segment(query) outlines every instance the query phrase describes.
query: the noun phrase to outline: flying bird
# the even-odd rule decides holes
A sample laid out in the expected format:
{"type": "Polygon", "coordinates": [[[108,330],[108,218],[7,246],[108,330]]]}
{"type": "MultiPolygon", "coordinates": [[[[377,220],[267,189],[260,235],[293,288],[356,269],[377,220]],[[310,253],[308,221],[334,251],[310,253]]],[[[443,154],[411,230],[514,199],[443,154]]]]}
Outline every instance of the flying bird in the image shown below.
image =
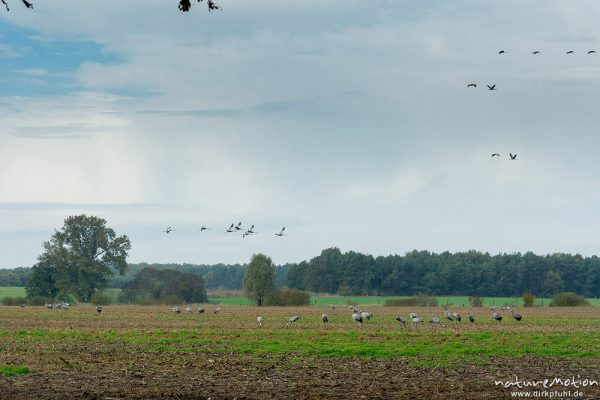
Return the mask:
{"type": "Polygon", "coordinates": [[[511,153],[509,153],[511,161],[512,160],[516,160],[517,158],[517,154],[514,154],[514,155],[511,153]]]}
{"type": "Polygon", "coordinates": [[[284,236],[284,232],[286,228],[284,226],[281,231],[279,232],[281,233],[276,233],[275,235],[280,237],[284,236]]]}
{"type": "Polygon", "coordinates": [[[202,226],[200,229],[201,232],[205,230],[209,230],[209,228],[205,226],[202,226]]]}
{"type": "Polygon", "coordinates": [[[589,50],[587,54],[592,54],[597,52],[593,50],[590,50],[590,52],[589,50]]]}
{"type": "Polygon", "coordinates": [[[254,230],[254,226],[253,224],[249,230],[247,230],[247,233],[252,234],[256,233],[255,232],[254,230]]]}
{"type": "Polygon", "coordinates": [[[500,54],[504,54],[507,52],[503,50],[501,50],[497,53],[500,55],[500,54]]]}
{"type": "Polygon", "coordinates": [[[538,54],[541,52],[539,51],[535,50],[537,51],[533,51],[532,54],[535,54],[533,55],[538,54]]]}
{"type": "Polygon", "coordinates": [[[239,230],[238,231],[242,229],[241,227],[242,223],[240,222],[235,226],[235,230],[239,230]]]}
{"type": "Polygon", "coordinates": [[[169,227],[166,228],[166,230],[162,231],[168,234],[173,231],[175,230],[173,228],[169,226],[169,227]]]}
{"type": "Polygon", "coordinates": [[[499,90],[497,89],[496,88],[496,84],[495,84],[491,86],[489,85],[487,85],[488,89],[493,91],[495,90],[499,90]]]}
{"type": "Polygon", "coordinates": [[[29,2],[26,0],[22,0],[23,4],[28,8],[33,9],[33,4],[29,2]]]}
{"type": "Polygon", "coordinates": [[[499,158],[500,154],[498,153],[494,153],[490,156],[493,157],[498,156],[499,158]]]}
{"type": "Polygon", "coordinates": [[[233,222],[229,228],[228,228],[226,232],[230,233],[235,231],[234,227],[234,223],[233,222]]]}
{"type": "Polygon", "coordinates": [[[7,11],[10,11],[9,7],[5,0],[0,0],[5,6],[7,11]]]}
{"type": "Polygon", "coordinates": [[[571,50],[569,51],[567,51],[566,54],[572,54],[575,52],[571,50]]]}
{"type": "Polygon", "coordinates": [[[475,87],[476,89],[477,85],[477,84],[474,83],[470,83],[466,86],[469,88],[470,87],[475,87]]]}

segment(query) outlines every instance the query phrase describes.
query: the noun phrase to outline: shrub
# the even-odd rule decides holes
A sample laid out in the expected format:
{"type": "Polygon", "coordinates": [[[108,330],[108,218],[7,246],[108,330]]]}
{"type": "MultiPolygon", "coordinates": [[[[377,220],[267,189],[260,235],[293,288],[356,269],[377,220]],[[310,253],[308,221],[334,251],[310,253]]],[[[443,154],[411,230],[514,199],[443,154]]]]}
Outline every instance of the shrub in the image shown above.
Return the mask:
{"type": "Polygon", "coordinates": [[[51,303],[53,301],[52,300],[46,297],[40,296],[33,296],[27,298],[27,304],[33,306],[42,306],[47,303],[51,303]]]}
{"type": "Polygon", "coordinates": [[[302,306],[310,304],[310,294],[306,292],[296,289],[285,289],[281,291],[281,298],[283,306],[302,306]]]}
{"type": "Polygon", "coordinates": [[[23,297],[17,296],[19,297],[5,297],[1,300],[2,305],[9,306],[18,306],[22,305],[26,303],[26,299],[23,297]]]}
{"type": "Polygon", "coordinates": [[[472,307],[483,307],[483,298],[480,296],[469,296],[469,302],[472,307]]]}
{"type": "Polygon", "coordinates": [[[61,300],[72,305],[77,303],[78,301],[77,297],[75,295],[68,293],[63,296],[61,300]]]}
{"type": "Polygon", "coordinates": [[[102,291],[97,291],[92,295],[91,299],[91,303],[93,304],[100,305],[108,305],[112,304],[112,297],[110,296],[106,293],[102,291]]]}
{"type": "Polygon", "coordinates": [[[532,293],[528,292],[525,292],[522,297],[524,305],[524,307],[534,307],[535,297],[532,293]]]}
{"type": "Polygon", "coordinates": [[[171,305],[171,304],[175,305],[184,303],[183,302],[182,299],[175,295],[170,294],[165,296],[161,299],[161,300],[163,304],[171,305]]]}
{"type": "Polygon", "coordinates": [[[384,306],[407,306],[430,307],[434,307],[438,306],[438,301],[436,297],[423,294],[417,294],[416,296],[407,298],[391,299],[385,301],[384,306]]]}
{"type": "Polygon", "coordinates": [[[277,290],[279,289],[269,291],[265,296],[264,305],[269,306],[304,306],[310,304],[310,294],[306,292],[296,289],[291,289],[285,288],[281,290],[277,290]]]}
{"type": "Polygon", "coordinates": [[[550,306],[553,307],[568,307],[585,306],[590,305],[586,298],[573,292],[562,292],[555,295],[552,299],[550,306]]]}

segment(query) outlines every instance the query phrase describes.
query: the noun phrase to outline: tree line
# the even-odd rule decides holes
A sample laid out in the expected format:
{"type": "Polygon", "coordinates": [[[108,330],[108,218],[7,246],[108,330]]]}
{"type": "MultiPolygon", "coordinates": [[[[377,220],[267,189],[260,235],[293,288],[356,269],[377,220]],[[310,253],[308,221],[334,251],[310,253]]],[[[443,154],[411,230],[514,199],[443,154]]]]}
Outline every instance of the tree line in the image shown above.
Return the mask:
{"type": "Polygon", "coordinates": [[[420,293],[435,295],[475,295],[493,297],[519,296],[528,291],[539,297],[550,297],[562,291],[573,292],[589,297],[600,297],[600,258],[558,253],[547,255],[537,255],[531,252],[493,255],[476,251],[452,253],[448,252],[438,253],[414,250],[404,255],[392,255],[375,257],[351,251],[343,253],[337,248],[331,248],[323,251],[319,256],[289,268],[284,284],[289,287],[314,292],[348,295],[375,295],[410,296],[420,293]]]}

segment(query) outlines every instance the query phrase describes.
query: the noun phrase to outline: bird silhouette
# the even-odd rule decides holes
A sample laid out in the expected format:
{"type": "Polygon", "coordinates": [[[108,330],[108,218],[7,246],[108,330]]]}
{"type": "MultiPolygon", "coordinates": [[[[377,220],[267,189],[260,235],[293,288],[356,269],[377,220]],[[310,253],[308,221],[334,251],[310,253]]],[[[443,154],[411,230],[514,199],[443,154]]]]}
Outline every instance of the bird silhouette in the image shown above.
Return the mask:
{"type": "Polygon", "coordinates": [[[500,154],[498,153],[494,153],[490,156],[493,157],[498,156],[499,158],[500,154]]]}
{"type": "Polygon", "coordinates": [[[572,54],[575,52],[571,50],[569,51],[567,51],[566,54],[572,54]]]}
{"type": "Polygon", "coordinates": [[[209,228],[205,226],[203,226],[199,229],[201,232],[205,230],[209,230],[209,228]]]}
{"type": "Polygon", "coordinates": [[[475,87],[476,89],[477,85],[478,84],[473,83],[471,83],[467,85],[468,89],[470,87],[475,87]]]}
{"type": "Polygon", "coordinates": [[[507,52],[503,50],[501,50],[497,53],[500,55],[500,54],[504,54],[507,52]]]}
{"type": "Polygon", "coordinates": [[[229,228],[228,228],[226,232],[230,233],[235,231],[234,227],[234,223],[233,222],[229,228]]]}
{"type": "Polygon", "coordinates": [[[496,84],[495,84],[491,86],[489,85],[487,85],[488,89],[493,91],[498,89],[496,89],[496,84]]]}
{"type": "Polygon", "coordinates": [[[590,52],[589,50],[587,54],[592,54],[597,52],[593,50],[590,50],[590,52]]]}
{"type": "Polygon", "coordinates": [[[249,230],[247,230],[247,233],[252,234],[256,233],[255,232],[254,230],[254,226],[253,224],[249,230]]]}
{"type": "Polygon", "coordinates": [[[26,0],[22,0],[23,4],[28,8],[33,9],[33,4],[29,2],[26,0]]]}
{"type": "Polygon", "coordinates": [[[281,231],[279,232],[281,233],[277,233],[274,235],[281,237],[285,235],[284,232],[286,228],[284,226],[281,231]]]}
{"type": "Polygon", "coordinates": [[[167,233],[168,234],[175,230],[169,226],[169,227],[166,228],[163,232],[167,233]]]}
{"type": "Polygon", "coordinates": [[[535,50],[537,51],[533,51],[532,54],[535,54],[533,55],[538,54],[541,52],[539,51],[535,50]]]}
{"type": "Polygon", "coordinates": [[[10,11],[9,7],[5,0],[0,0],[5,6],[7,11],[10,11]]]}
{"type": "Polygon", "coordinates": [[[242,223],[241,222],[237,222],[239,223],[235,226],[235,230],[239,230],[238,231],[242,229],[241,227],[242,223]]]}
{"type": "Polygon", "coordinates": [[[510,159],[512,160],[516,160],[517,158],[517,154],[512,155],[514,154],[510,153],[508,153],[510,154],[510,159]]]}
{"type": "Polygon", "coordinates": [[[215,10],[221,10],[222,8],[216,4],[213,0],[208,0],[208,6],[209,12],[211,12],[215,10]]]}

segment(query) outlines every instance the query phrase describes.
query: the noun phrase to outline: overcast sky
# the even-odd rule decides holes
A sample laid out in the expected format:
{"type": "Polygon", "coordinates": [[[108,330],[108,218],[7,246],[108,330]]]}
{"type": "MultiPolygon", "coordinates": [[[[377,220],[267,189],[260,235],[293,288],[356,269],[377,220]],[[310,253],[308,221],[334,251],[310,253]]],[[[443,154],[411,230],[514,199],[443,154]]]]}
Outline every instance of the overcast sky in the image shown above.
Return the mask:
{"type": "Polygon", "coordinates": [[[600,1],[392,0],[220,0],[223,11],[208,14],[205,4],[195,4],[189,14],[177,11],[177,0],[120,1],[37,0],[32,11],[11,0],[11,10],[0,15],[0,267],[31,266],[42,251],[41,245],[68,215],[84,213],[102,217],[120,234],[127,234],[132,240],[131,262],[243,263],[258,251],[268,254],[277,264],[308,259],[333,246],[377,255],[402,254],[413,249],[461,251],[473,249],[495,253],[522,251],[596,254],[600,246],[600,130],[600,1]],[[225,232],[230,223],[255,224],[256,236],[246,238],[225,232]],[[273,236],[285,225],[288,237],[273,236]],[[161,232],[169,225],[176,230],[168,236],[161,232]],[[496,84],[498,91],[488,91],[486,85],[496,84]],[[512,162],[507,153],[519,154],[512,162]],[[203,224],[212,230],[198,232],[203,224]]]}

